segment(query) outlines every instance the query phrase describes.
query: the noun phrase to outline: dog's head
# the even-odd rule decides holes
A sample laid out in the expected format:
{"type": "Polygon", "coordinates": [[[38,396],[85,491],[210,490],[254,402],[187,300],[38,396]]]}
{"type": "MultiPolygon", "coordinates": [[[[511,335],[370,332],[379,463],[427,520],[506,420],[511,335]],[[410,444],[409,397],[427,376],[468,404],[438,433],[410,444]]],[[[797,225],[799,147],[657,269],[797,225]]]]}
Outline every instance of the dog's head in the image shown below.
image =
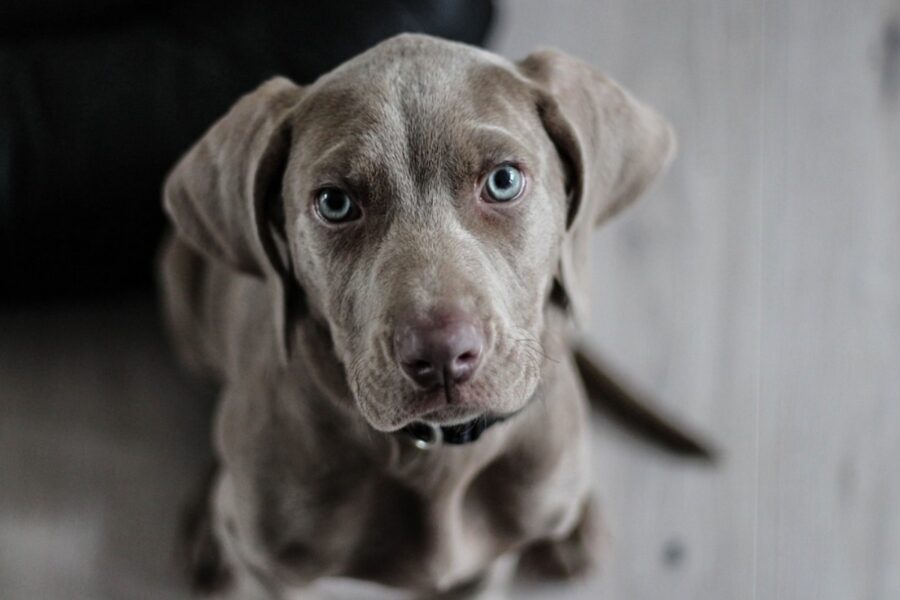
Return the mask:
{"type": "Polygon", "coordinates": [[[181,236],[199,251],[269,283],[276,336],[285,356],[290,352],[293,292],[301,289],[310,316],[326,324],[358,409],[375,429],[391,431],[417,419],[447,425],[490,412],[505,414],[519,409],[534,394],[541,372],[546,303],[559,299],[578,317],[585,314],[588,238],[593,227],[636,198],[667,161],[673,144],[669,127],[661,117],[579,61],[555,51],[541,51],[516,64],[472,47],[417,35],[403,35],[384,42],[304,88],[283,79],[271,80],[239,101],[182,160],[167,180],[164,203],[181,236]]]}

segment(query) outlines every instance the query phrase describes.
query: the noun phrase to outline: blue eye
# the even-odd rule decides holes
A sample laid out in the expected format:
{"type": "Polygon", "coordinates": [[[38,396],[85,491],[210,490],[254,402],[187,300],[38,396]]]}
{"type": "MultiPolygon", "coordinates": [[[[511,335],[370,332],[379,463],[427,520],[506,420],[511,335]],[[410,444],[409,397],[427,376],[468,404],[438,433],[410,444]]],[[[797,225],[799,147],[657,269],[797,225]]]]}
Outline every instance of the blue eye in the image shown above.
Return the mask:
{"type": "Polygon", "coordinates": [[[524,187],[525,178],[522,172],[512,165],[507,164],[497,167],[488,174],[485,184],[485,191],[489,201],[501,203],[508,202],[517,198],[521,193],[524,187]]]}
{"type": "Polygon", "coordinates": [[[358,206],[345,191],[335,187],[322,188],[317,194],[316,199],[316,210],[322,219],[330,223],[345,223],[357,219],[361,214],[358,206]]]}

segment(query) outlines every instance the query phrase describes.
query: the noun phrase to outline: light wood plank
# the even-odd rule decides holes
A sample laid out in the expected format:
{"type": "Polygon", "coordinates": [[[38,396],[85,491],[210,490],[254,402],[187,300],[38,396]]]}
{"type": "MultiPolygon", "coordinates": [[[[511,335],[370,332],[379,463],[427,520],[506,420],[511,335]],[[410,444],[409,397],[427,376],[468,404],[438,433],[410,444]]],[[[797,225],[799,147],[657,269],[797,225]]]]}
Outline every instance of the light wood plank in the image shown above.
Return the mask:
{"type": "Polygon", "coordinates": [[[754,585],[756,490],[756,414],[759,322],[760,171],[762,166],[762,108],[758,90],[763,86],[763,12],[759,3],[735,2],[652,3],[614,2],[557,2],[552,9],[539,10],[542,3],[507,3],[510,19],[517,13],[532,26],[511,27],[509,36],[497,40],[504,53],[517,56],[540,44],[555,44],[591,62],[669,117],[678,132],[681,150],[671,171],[646,198],[595,238],[594,336],[607,355],[666,406],[716,433],[727,455],[718,471],[698,470],[632,444],[604,426],[597,439],[598,488],[604,501],[611,537],[605,571],[580,597],[644,599],[752,598],[754,585]]]}
{"type": "Polygon", "coordinates": [[[898,462],[900,343],[900,243],[898,235],[900,114],[883,79],[899,68],[883,63],[890,7],[886,3],[796,2],[507,2],[509,22],[495,40],[504,53],[519,57],[538,44],[554,44],[588,59],[669,115],[679,132],[683,151],[671,174],[643,204],[598,236],[594,335],[607,353],[664,403],[715,429],[729,453],[722,472],[709,475],[662,462],[638,448],[626,449],[617,438],[600,438],[598,477],[614,537],[604,580],[591,587],[612,598],[898,598],[897,478],[887,475],[898,462]],[[684,548],[680,566],[666,570],[660,557],[676,555],[684,548]]]}

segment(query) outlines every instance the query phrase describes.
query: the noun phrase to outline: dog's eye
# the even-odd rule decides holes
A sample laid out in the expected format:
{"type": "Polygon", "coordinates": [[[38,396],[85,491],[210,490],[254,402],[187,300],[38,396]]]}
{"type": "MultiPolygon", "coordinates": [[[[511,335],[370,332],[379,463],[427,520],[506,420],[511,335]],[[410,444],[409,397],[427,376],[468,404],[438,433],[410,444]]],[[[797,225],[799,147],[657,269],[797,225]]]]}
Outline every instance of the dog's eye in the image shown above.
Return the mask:
{"type": "Polygon", "coordinates": [[[322,219],[330,223],[343,223],[358,219],[361,213],[357,205],[344,190],[334,187],[329,187],[320,190],[317,194],[316,199],[316,210],[322,219]]]}
{"type": "Polygon", "coordinates": [[[511,201],[517,198],[521,193],[524,187],[524,175],[519,169],[512,165],[507,164],[497,167],[488,174],[484,188],[488,201],[503,203],[511,201]]]}

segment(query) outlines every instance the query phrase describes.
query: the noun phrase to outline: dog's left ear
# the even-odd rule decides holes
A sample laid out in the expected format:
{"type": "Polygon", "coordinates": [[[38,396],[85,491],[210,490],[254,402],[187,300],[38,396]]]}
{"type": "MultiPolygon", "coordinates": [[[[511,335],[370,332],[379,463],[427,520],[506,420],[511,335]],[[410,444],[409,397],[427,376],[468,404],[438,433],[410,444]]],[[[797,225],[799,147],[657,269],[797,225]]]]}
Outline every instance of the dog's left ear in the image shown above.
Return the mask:
{"type": "Polygon", "coordinates": [[[209,259],[222,262],[243,273],[264,280],[271,297],[271,308],[280,357],[286,364],[290,348],[289,313],[292,309],[294,284],[288,255],[278,237],[279,220],[283,221],[282,181],[291,143],[290,114],[302,97],[302,89],[285,78],[274,78],[240,99],[184,156],[169,175],[164,186],[164,207],[180,238],[209,259]]]}
{"type": "Polygon", "coordinates": [[[518,64],[519,70],[534,86],[538,111],[547,132],[560,154],[567,172],[568,213],[566,238],[560,251],[560,263],[557,281],[565,294],[566,301],[577,321],[586,322],[589,306],[589,253],[591,232],[597,226],[634,201],[654,178],[665,168],[674,153],[675,139],[671,127],[663,117],[634,98],[617,84],[598,73],[585,63],[557,50],[541,50],[530,55],[518,64]]]}

